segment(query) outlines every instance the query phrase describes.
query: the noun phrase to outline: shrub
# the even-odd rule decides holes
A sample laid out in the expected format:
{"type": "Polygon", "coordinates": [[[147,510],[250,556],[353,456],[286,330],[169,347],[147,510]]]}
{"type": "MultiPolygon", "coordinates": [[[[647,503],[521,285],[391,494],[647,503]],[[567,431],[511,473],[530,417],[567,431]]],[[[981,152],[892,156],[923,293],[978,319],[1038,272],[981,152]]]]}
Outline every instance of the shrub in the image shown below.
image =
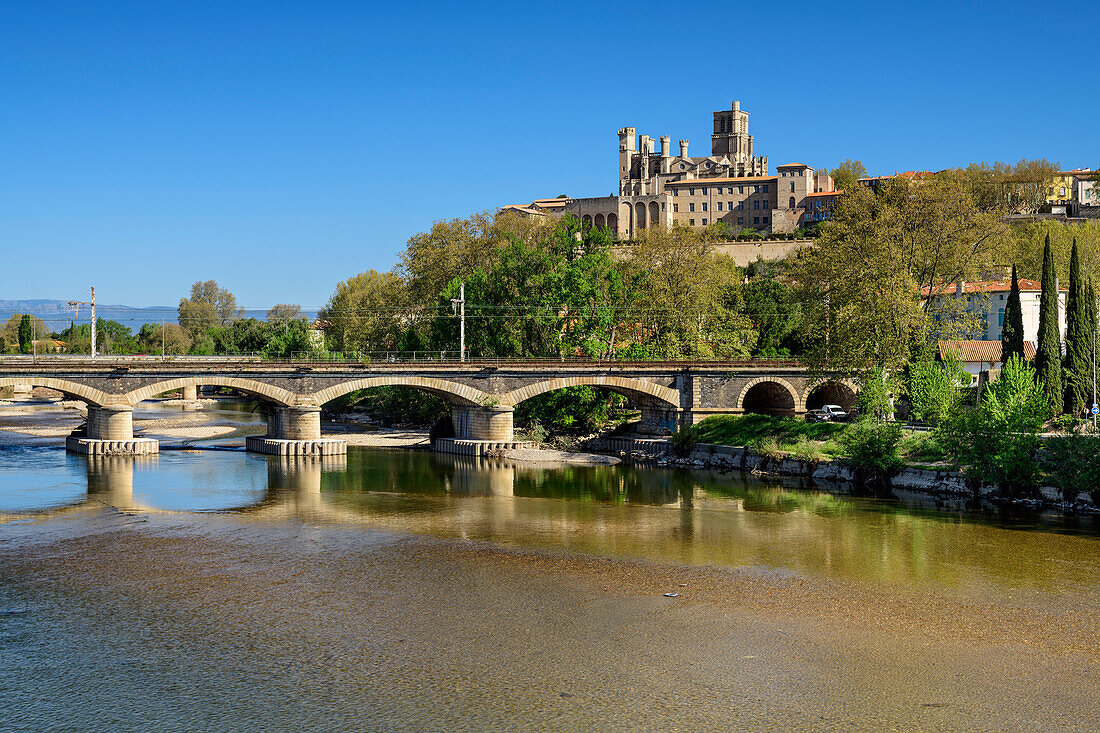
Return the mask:
{"type": "Polygon", "coordinates": [[[680,457],[687,457],[690,453],[695,443],[698,442],[698,430],[693,426],[684,426],[672,433],[669,439],[673,452],[680,457]]]}
{"type": "Polygon", "coordinates": [[[900,426],[894,423],[882,423],[868,418],[849,427],[841,437],[841,444],[844,449],[848,463],[854,467],[861,482],[876,485],[883,485],[899,471],[903,465],[899,453],[899,447],[903,434],[900,426]]]}
{"type": "Polygon", "coordinates": [[[932,424],[939,424],[949,417],[959,404],[959,388],[965,382],[968,386],[970,379],[957,360],[949,360],[942,364],[932,359],[924,359],[910,365],[908,377],[908,394],[911,419],[932,424]]]}
{"type": "Polygon", "coordinates": [[[798,460],[818,463],[827,459],[821,443],[803,438],[798,441],[790,450],[792,457],[798,460]]]}
{"type": "Polygon", "coordinates": [[[1032,367],[1013,354],[1002,370],[1000,379],[986,388],[981,404],[977,407],[960,411],[939,427],[937,437],[948,456],[975,478],[995,483],[1008,495],[1016,495],[1035,486],[1038,478],[1038,468],[1035,457],[1039,442],[1038,431],[1051,411],[1041,388],[1036,384],[1032,367]]]}
{"type": "Polygon", "coordinates": [[[944,449],[935,433],[909,433],[903,437],[899,447],[900,453],[915,461],[928,462],[938,461],[944,459],[944,449]]]}
{"type": "Polygon", "coordinates": [[[1041,465],[1050,484],[1059,489],[1064,501],[1073,502],[1080,491],[1089,491],[1094,502],[1100,499],[1100,461],[1096,460],[1100,452],[1100,436],[1091,436],[1074,435],[1056,437],[1046,440],[1041,453],[1041,465]]]}
{"type": "Polygon", "coordinates": [[[783,459],[786,455],[779,440],[776,436],[765,436],[754,441],[751,446],[752,450],[770,459],[777,460],[783,459]]]}

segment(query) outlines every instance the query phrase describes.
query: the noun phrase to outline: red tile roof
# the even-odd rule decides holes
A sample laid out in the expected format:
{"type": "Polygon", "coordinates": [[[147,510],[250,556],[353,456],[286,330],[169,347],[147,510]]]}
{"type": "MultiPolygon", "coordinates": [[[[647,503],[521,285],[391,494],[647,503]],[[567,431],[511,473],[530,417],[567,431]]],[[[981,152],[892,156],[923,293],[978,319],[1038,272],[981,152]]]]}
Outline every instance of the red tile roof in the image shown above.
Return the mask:
{"type": "MultiPolygon", "coordinates": [[[[980,281],[964,283],[964,293],[992,292],[1009,292],[1011,288],[1011,281],[980,281]]],[[[1041,282],[1025,279],[1017,279],[1020,292],[1041,291],[1041,282]]],[[[936,295],[953,294],[957,292],[957,284],[945,283],[937,287],[936,295]]],[[[927,297],[931,291],[926,285],[922,290],[922,296],[927,297]]],[[[1060,291],[1067,291],[1066,287],[1061,287],[1060,291]]]]}
{"type": "MultiPolygon", "coordinates": [[[[939,358],[943,359],[950,355],[954,355],[964,362],[978,362],[997,363],[1001,361],[1002,341],[970,340],[960,340],[956,341],[938,341],[939,358]]],[[[1035,346],[1033,342],[1024,341],[1024,355],[1026,360],[1032,360],[1035,355],[1035,346]]]]}
{"type": "Polygon", "coordinates": [[[818,192],[810,193],[806,194],[806,197],[816,197],[831,196],[835,196],[843,192],[843,189],[838,191],[818,192]]]}
{"type": "Polygon", "coordinates": [[[800,163],[793,163],[791,164],[778,165],[776,169],[789,168],[809,168],[811,167],[800,163]]]}

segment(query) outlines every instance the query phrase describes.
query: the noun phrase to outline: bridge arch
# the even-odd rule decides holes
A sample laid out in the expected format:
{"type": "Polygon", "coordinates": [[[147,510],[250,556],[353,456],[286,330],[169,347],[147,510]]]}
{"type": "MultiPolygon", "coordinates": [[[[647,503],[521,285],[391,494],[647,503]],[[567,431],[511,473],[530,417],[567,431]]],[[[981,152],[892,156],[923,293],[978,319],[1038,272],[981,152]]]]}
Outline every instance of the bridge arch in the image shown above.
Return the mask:
{"type": "Polygon", "coordinates": [[[458,383],[429,377],[407,376],[379,376],[350,380],[324,389],[312,395],[316,404],[321,405],[356,390],[384,386],[407,387],[420,389],[444,398],[448,403],[470,405],[483,405],[491,400],[491,396],[481,390],[458,383]]]}
{"type": "Polygon", "coordinates": [[[805,394],[804,405],[806,410],[818,409],[827,404],[839,404],[843,409],[848,410],[855,404],[859,390],[858,386],[850,380],[844,379],[842,380],[829,380],[813,384],[808,387],[805,394]]]}
{"type": "Polygon", "coordinates": [[[291,406],[299,403],[300,399],[296,394],[288,390],[256,380],[237,376],[222,376],[210,374],[176,378],[153,383],[134,390],[121,397],[128,404],[133,405],[162,393],[185,387],[214,386],[230,388],[282,406],[291,406]]]}
{"type": "Polygon", "coordinates": [[[500,400],[502,404],[512,406],[543,393],[573,386],[592,386],[601,387],[631,396],[644,395],[664,403],[676,409],[680,409],[680,395],[678,390],[640,379],[609,375],[582,375],[584,376],[565,377],[542,381],[513,390],[501,396],[500,400]]]}
{"type": "Polygon", "coordinates": [[[789,413],[804,412],[804,403],[799,395],[799,391],[786,379],[776,376],[763,376],[751,380],[744,385],[736,400],[735,409],[740,412],[789,413]]]}
{"type": "Polygon", "coordinates": [[[34,387],[41,387],[55,390],[72,397],[79,399],[95,406],[101,406],[126,401],[123,396],[113,395],[79,383],[47,376],[29,375],[23,376],[0,377],[0,388],[28,384],[34,387]]]}

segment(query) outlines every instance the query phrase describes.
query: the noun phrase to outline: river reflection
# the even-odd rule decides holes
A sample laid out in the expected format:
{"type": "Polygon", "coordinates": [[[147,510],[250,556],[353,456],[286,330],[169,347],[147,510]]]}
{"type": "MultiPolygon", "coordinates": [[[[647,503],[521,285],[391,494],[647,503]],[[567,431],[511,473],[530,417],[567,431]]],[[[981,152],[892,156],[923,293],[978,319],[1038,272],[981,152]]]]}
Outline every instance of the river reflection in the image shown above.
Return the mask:
{"type": "Polygon", "coordinates": [[[169,451],[149,457],[84,457],[39,447],[0,448],[0,511],[13,513],[109,506],[125,511],[222,511],[256,519],[364,526],[408,533],[477,540],[508,547],[552,549],[698,565],[759,568],[807,575],[880,581],[975,586],[984,585],[1094,593],[1100,562],[1095,521],[976,514],[963,507],[948,510],[899,501],[844,496],[766,481],[752,475],[615,466],[538,466],[422,452],[354,449],[346,457],[290,458],[225,451],[169,451]]]}

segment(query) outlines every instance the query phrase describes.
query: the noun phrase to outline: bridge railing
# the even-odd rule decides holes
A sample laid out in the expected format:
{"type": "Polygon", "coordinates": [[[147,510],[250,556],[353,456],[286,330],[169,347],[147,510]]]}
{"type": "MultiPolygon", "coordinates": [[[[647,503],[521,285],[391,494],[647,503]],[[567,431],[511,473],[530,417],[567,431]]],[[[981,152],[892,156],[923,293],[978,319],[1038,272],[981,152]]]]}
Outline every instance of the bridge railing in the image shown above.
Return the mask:
{"type": "Polygon", "coordinates": [[[594,359],[582,356],[548,357],[468,357],[462,361],[457,351],[427,351],[393,352],[332,352],[320,354],[311,352],[294,352],[288,357],[271,357],[258,353],[202,355],[102,355],[92,359],[88,354],[0,355],[0,371],[5,367],[23,369],[39,367],[99,368],[150,365],[169,365],[181,367],[213,367],[221,365],[258,365],[380,367],[399,364],[500,366],[504,365],[551,366],[557,365],[656,366],[685,366],[696,365],[737,367],[799,368],[804,366],[798,359],[734,359],[710,357],[696,357],[660,360],[650,359],[594,359]]]}

